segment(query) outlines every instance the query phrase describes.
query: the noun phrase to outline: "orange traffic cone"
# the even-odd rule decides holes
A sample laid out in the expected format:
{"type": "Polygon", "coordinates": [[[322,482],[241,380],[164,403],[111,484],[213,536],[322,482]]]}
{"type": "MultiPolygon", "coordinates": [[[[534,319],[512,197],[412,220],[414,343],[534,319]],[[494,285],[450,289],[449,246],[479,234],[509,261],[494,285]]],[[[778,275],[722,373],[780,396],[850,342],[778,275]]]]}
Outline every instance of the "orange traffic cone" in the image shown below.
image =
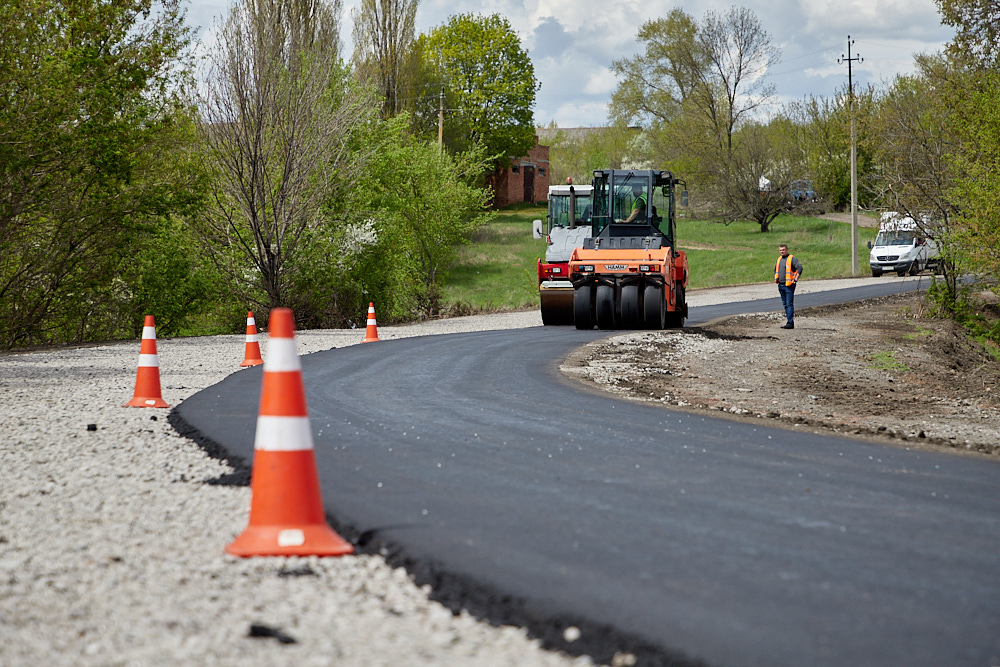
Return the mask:
{"type": "Polygon", "coordinates": [[[374,306],[372,302],[369,303],[368,316],[366,330],[366,338],[361,342],[372,342],[379,341],[374,306]]]}
{"type": "Polygon", "coordinates": [[[145,316],[134,395],[123,407],[170,407],[162,398],[160,384],[154,315],[145,316]]]}
{"type": "Polygon", "coordinates": [[[325,519],[299,358],[296,350],[293,315],[289,308],[271,310],[269,322],[268,360],[264,364],[261,397],[255,436],[249,524],[240,536],[224,549],[228,553],[237,556],[335,556],[353,553],[353,547],[330,528],[325,519]]]}
{"type": "Polygon", "coordinates": [[[251,310],[247,315],[245,358],[240,365],[242,367],[249,367],[263,364],[258,339],[254,315],[251,310]]]}

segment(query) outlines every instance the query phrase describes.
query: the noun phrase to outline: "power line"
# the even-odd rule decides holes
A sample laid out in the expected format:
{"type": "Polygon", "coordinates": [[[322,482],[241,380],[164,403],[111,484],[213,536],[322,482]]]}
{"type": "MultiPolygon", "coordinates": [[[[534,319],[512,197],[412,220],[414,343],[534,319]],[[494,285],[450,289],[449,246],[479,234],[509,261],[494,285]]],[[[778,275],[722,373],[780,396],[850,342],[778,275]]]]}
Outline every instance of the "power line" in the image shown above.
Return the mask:
{"type": "Polygon", "coordinates": [[[837,46],[831,45],[832,46],[825,47],[819,50],[805,54],[800,55],[790,59],[782,59],[782,65],[786,62],[792,61],[804,58],[809,57],[837,49],[837,46]]]}

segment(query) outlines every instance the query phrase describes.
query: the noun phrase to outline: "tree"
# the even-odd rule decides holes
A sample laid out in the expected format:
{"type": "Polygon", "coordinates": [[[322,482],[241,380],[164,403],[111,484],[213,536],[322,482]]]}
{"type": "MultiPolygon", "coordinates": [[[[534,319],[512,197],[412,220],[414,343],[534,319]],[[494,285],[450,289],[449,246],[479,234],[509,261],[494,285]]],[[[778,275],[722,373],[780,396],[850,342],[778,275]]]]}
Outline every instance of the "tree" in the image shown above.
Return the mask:
{"type": "MultiPolygon", "coordinates": [[[[817,191],[831,208],[845,210],[851,203],[850,160],[850,95],[846,85],[832,97],[809,96],[801,101],[786,105],[784,112],[792,121],[797,131],[795,142],[802,148],[804,162],[803,169],[813,180],[817,191]]],[[[878,92],[872,85],[853,92],[855,116],[863,121],[856,126],[857,148],[858,192],[859,204],[864,207],[876,207],[881,205],[882,187],[873,151],[877,142],[869,136],[874,124],[866,121],[876,113],[878,92]]]]}
{"type": "Polygon", "coordinates": [[[297,249],[305,231],[320,224],[325,205],[355,179],[364,156],[354,143],[358,132],[370,122],[376,107],[371,89],[350,85],[346,71],[338,62],[334,6],[320,0],[251,0],[235,6],[222,28],[200,100],[209,160],[215,176],[213,183],[215,206],[201,221],[201,231],[217,262],[231,279],[234,288],[244,299],[269,308],[290,304],[297,249]]]}
{"type": "Polygon", "coordinates": [[[383,98],[383,113],[385,117],[393,116],[404,109],[404,93],[409,87],[408,78],[412,78],[412,60],[415,29],[415,19],[419,0],[362,0],[360,6],[352,10],[355,49],[353,59],[356,70],[360,78],[375,82],[383,98]]]}
{"type": "MultiPolygon", "coordinates": [[[[997,214],[997,203],[1000,199],[1000,180],[997,175],[1000,164],[1000,109],[996,98],[1000,90],[1000,11],[994,2],[983,0],[938,0],[944,23],[956,28],[956,37],[948,46],[948,53],[954,64],[944,82],[941,95],[956,145],[947,157],[953,179],[947,195],[956,205],[951,234],[954,260],[966,263],[968,270],[985,277],[993,284],[1000,273],[1000,219],[997,214]]],[[[956,285],[949,283],[945,303],[948,308],[956,308],[956,285]]]]}
{"type": "Polygon", "coordinates": [[[650,143],[656,153],[650,157],[655,164],[682,163],[704,193],[705,198],[730,215],[753,208],[751,189],[732,183],[755,161],[747,143],[742,154],[738,153],[735,138],[741,127],[753,120],[756,113],[773,98],[773,87],[765,83],[763,75],[780,57],[780,51],[773,45],[754,14],[746,8],[733,8],[721,15],[709,11],[699,23],[680,10],[673,10],[667,18],[645,22],[637,35],[645,45],[645,53],[616,61],[612,68],[621,79],[612,99],[612,114],[618,121],[626,124],[635,121],[645,124],[651,138],[650,143]]]}
{"type": "Polygon", "coordinates": [[[959,102],[955,128],[961,144],[951,160],[958,175],[949,193],[954,200],[962,202],[953,224],[953,238],[969,271],[989,278],[989,283],[995,285],[1000,272],[1000,72],[990,71],[979,78],[976,86],[960,95],[955,101],[959,102]]]}
{"type": "Polygon", "coordinates": [[[96,0],[73,2],[11,0],[0,5],[0,149],[0,335],[0,347],[104,338],[131,334],[128,310],[120,302],[131,286],[122,277],[137,247],[172,217],[186,214],[199,204],[199,170],[188,159],[192,116],[176,87],[188,79],[186,54],[189,42],[179,1],[134,0],[110,3],[96,0]]]}
{"type": "Polygon", "coordinates": [[[350,324],[366,312],[369,300],[378,302],[380,320],[393,321],[435,314],[440,306],[440,283],[455,256],[456,246],[468,242],[470,234],[493,215],[482,211],[490,192],[474,184],[487,167],[481,147],[468,154],[452,155],[435,144],[409,133],[410,119],[403,113],[390,119],[373,122],[360,142],[367,156],[365,166],[349,196],[349,203],[305,234],[321,241],[305,244],[301,270],[294,275],[298,292],[304,299],[296,316],[325,326],[350,324]]]}
{"type": "MultiPolygon", "coordinates": [[[[878,181],[881,187],[881,202],[885,207],[906,213],[916,221],[924,235],[937,241],[942,248],[946,301],[954,300],[957,286],[957,265],[963,263],[964,254],[956,227],[960,214],[967,206],[961,183],[976,168],[970,163],[964,163],[963,155],[969,155],[962,146],[963,119],[976,117],[974,97],[966,97],[964,68],[947,56],[918,56],[916,75],[897,77],[889,88],[876,101],[874,112],[866,118],[875,159],[880,166],[878,181]]],[[[977,142],[971,155],[984,154],[977,142]]]]}
{"type": "MultiPolygon", "coordinates": [[[[942,96],[947,89],[948,63],[939,57],[922,57],[918,59],[918,75],[898,76],[887,90],[877,99],[873,114],[865,117],[878,162],[881,166],[878,180],[883,190],[881,199],[890,206],[897,207],[918,220],[926,217],[946,225],[956,210],[948,194],[954,176],[947,159],[957,148],[958,142],[942,96]]],[[[940,235],[931,233],[931,238],[940,235]]]]}
{"type": "Polygon", "coordinates": [[[612,71],[621,78],[612,98],[611,113],[622,125],[638,121],[648,126],[659,123],[668,123],[678,118],[683,112],[684,106],[704,78],[708,65],[708,60],[699,41],[699,29],[696,21],[682,10],[674,8],[666,18],[649,20],[642,24],[637,35],[638,40],[645,45],[645,52],[633,58],[626,58],[612,62],[612,71]]]}
{"type": "Polygon", "coordinates": [[[796,141],[797,128],[790,120],[779,116],[767,124],[745,123],[732,139],[732,149],[726,153],[725,163],[711,168],[726,176],[718,180],[716,191],[723,221],[754,220],[764,234],[770,230],[770,225],[779,214],[798,208],[809,207],[809,202],[796,200],[791,191],[793,182],[801,178],[804,171],[803,153],[796,141]]]}
{"type": "Polygon", "coordinates": [[[622,79],[612,98],[612,114],[627,123],[635,120],[649,122],[650,118],[665,122],[673,122],[685,116],[695,116],[702,131],[691,140],[709,143],[721,149],[730,149],[733,135],[740,122],[768,103],[773,95],[773,86],[765,83],[762,75],[780,58],[780,51],[770,43],[770,38],[753,13],[745,8],[731,8],[724,16],[708,11],[700,24],[680,10],[673,10],[667,18],[649,21],[641,26],[637,37],[645,44],[645,54],[613,62],[612,69],[622,79]]]}
{"type": "Polygon", "coordinates": [[[639,133],[633,128],[616,127],[598,128],[587,128],[571,135],[553,125],[548,128],[550,133],[554,131],[554,135],[544,141],[550,146],[550,180],[554,183],[562,183],[568,177],[581,184],[591,182],[593,170],[611,168],[622,168],[623,162],[630,153],[630,145],[639,133]]]}
{"type": "Polygon", "coordinates": [[[935,0],[942,15],[942,23],[956,28],[957,33],[949,48],[952,54],[989,68],[995,67],[1000,59],[1000,8],[994,0],[935,0]]]}
{"type": "Polygon", "coordinates": [[[780,50],[771,44],[770,37],[751,10],[735,6],[722,16],[709,11],[702,25],[699,41],[710,66],[702,84],[695,88],[695,104],[709,120],[720,140],[731,146],[733,133],[741,121],[751,117],[756,110],[769,104],[773,97],[774,85],[765,83],[763,74],[780,60],[780,50]]]}
{"type": "Polygon", "coordinates": [[[471,233],[494,217],[495,213],[483,211],[491,197],[490,190],[476,186],[476,182],[490,166],[481,147],[454,156],[427,141],[401,135],[392,150],[381,151],[371,165],[380,181],[374,191],[373,201],[383,222],[395,229],[394,239],[407,264],[411,267],[418,282],[415,292],[420,312],[426,315],[436,315],[440,307],[440,281],[456,256],[456,246],[468,242],[471,233]]]}
{"type": "Polygon", "coordinates": [[[812,175],[816,189],[834,208],[842,209],[850,205],[851,197],[850,170],[850,142],[849,119],[845,118],[848,110],[837,101],[842,98],[809,96],[803,100],[786,106],[786,112],[799,129],[799,138],[804,149],[807,172],[812,175]]]}
{"type": "Polygon", "coordinates": [[[467,145],[450,145],[453,149],[481,143],[495,166],[505,167],[510,156],[525,155],[535,145],[532,109],[539,85],[535,79],[533,65],[508,21],[499,15],[480,17],[469,14],[451,16],[447,24],[434,29],[423,41],[422,52],[428,68],[441,74],[451,96],[446,124],[453,123],[456,115],[467,130],[467,145]]]}

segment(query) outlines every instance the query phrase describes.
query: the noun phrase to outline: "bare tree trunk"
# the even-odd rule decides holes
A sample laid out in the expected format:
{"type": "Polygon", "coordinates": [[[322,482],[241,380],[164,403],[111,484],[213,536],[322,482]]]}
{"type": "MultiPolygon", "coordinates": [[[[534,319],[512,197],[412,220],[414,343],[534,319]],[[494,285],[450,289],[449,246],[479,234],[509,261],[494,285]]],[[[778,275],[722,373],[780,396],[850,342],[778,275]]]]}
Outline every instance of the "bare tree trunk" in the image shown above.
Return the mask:
{"type": "Polygon", "coordinates": [[[256,273],[268,307],[284,305],[291,263],[302,234],[318,220],[323,203],[354,169],[356,156],[349,143],[357,128],[370,117],[371,99],[362,90],[348,90],[339,62],[335,6],[314,0],[252,0],[246,5],[235,5],[220,34],[199,101],[205,137],[214,171],[215,205],[202,226],[203,234],[219,263],[228,272],[239,292],[248,295],[254,291],[251,276],[256,273]]]}
{"type": "Polygon", "coordinates": [[[405,87],[409,55],[414,41],[415,21],[419,0],[362,0],[360,6],[353,11],[355,52],[353,59],[356,67],[361,76],[375,81],[383,97],[385,117],[396,115],[403,107],[402,92],[405,87]]]}

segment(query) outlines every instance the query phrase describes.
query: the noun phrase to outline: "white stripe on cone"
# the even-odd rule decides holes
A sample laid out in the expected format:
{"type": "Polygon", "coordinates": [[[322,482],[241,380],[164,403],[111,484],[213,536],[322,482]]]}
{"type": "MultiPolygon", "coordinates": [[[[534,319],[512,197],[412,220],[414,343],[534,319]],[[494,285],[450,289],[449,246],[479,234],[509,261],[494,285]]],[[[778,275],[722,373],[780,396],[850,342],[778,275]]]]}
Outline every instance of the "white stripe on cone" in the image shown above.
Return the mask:
{"type": "Polygon", "coordinates": [[[314,449],[309,417],[273,416],[260,415],[257,420],[254,446],[255,450],[276,451],[291,451],[310,450],[314,449]]]}
{"type": "Polygon", "coordinates": [[[254,343],[258,342],[258,335],[256,334],[247,334],[246,337],[246,342],[249,343],[254,343]]]}
{"type": "Polygon", "coordinates": [[[156,338],[155,327],[145,326],[144,325],[142,335],[142,339],[151,339],[155,340],[156,338]]]}
{"type": "Polygon", "coordinates": [[[288,372],[301,371],[301,363],[297,352],[294,338],[270,338],[268,345],[268,358],[265,362],[264,367],[264,372],[288,372]]]}
{"type": "Polygon", "coordinates": [[[277,543],[279,547],[294,547],[303,545],[305,542],[305,533],[300,529],[285,529],[280,531],[277,537],[277,543]]]}
{"type": "Polygon", "coordinates": [[[140,354],[139,358],[138,367],[158,367],[158,354],[140,354]]]}

